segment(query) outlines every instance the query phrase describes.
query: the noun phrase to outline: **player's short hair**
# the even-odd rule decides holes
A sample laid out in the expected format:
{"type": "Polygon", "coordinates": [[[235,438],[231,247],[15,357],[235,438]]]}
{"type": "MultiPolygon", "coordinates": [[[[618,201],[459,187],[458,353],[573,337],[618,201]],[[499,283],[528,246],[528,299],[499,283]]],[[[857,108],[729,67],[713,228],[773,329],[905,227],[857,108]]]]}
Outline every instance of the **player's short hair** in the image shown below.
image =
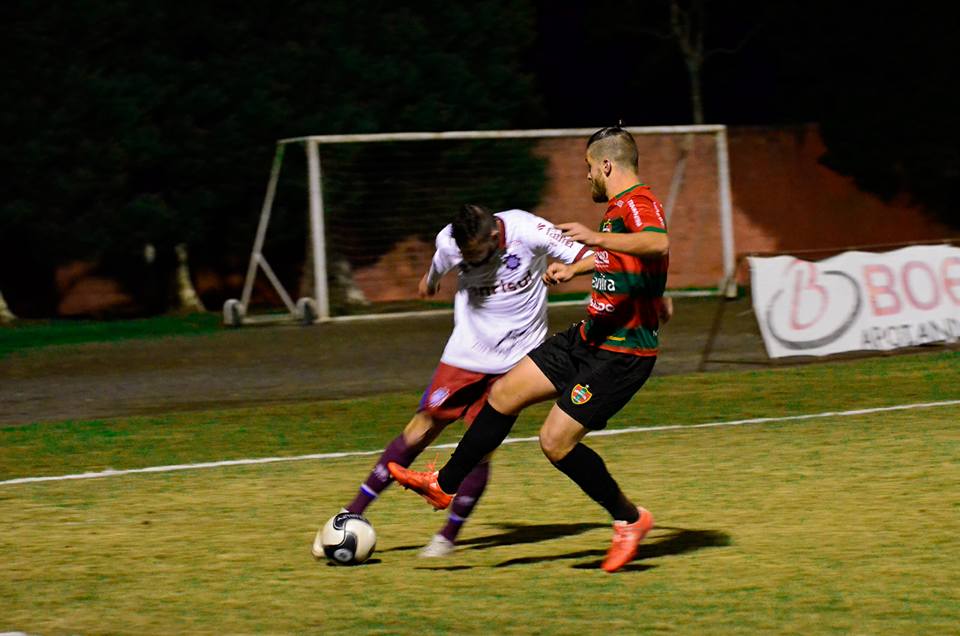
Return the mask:
{"type": "Polygon", "coordinates": [[[461,207],[452,223],[452,234],[458,246],[463,248],[469,243],[481,237],[489,236],[496,228],[494,216],[490,210],[482,206],[473,204],[466,204],[461,207]]]}
{"type": "Polygon", "coordinates": [[[619,125],[600,129],[589,138],[587,145],[588,151],[593,145],[599,144],[593,156],[597,156],[597,151],[601,151],[604,156],[613,162],[633,170],[637,169],[639,158],[636,142],[631,134],[619,125]]]}

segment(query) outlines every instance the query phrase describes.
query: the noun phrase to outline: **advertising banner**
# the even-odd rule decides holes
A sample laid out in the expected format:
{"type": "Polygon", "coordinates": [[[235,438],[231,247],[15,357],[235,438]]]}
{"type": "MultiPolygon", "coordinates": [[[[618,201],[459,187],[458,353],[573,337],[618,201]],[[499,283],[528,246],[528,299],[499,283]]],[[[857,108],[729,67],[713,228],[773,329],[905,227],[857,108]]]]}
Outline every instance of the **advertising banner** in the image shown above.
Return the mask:
{"type": "Polygon", "coordinates": [[[944,245],[907,247],[886,253],[848,252],[817,262],[804,261],[794,257],[750,258],[753,306],[768,354],[772,358],[791,356],[818,356],[858,350],[888,350],[934,343],[956,343],[960,337],[960,248],[944,245]]]}

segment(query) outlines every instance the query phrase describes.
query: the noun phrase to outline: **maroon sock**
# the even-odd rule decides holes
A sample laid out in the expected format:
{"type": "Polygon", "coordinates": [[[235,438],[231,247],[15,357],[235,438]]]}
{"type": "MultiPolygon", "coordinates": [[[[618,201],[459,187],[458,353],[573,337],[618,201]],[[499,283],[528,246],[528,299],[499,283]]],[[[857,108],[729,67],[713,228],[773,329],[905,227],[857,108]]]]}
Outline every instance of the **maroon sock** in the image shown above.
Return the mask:
{"type": "Polygon", "coordinates": [[[366,509],[393,480],[386,467],[387,463],[392,461],[404,467],[408,467],[412,463],[419,453],[415,452],[409,448],[401,434],[392,441],[386,448],[364,483],[361,486],[355,498],[346,508],[351,513],[362,514],[366,509]]]}
{"type": "Polygon", "coordinates": [[[447,522],[440,534],[452,542],[454,542],[463,524],[471,513],[483,492],[488,482],[490,471],[490,465],[487,460],[477,465],[467,476],[462,483],[452,503],[447,522]]]}

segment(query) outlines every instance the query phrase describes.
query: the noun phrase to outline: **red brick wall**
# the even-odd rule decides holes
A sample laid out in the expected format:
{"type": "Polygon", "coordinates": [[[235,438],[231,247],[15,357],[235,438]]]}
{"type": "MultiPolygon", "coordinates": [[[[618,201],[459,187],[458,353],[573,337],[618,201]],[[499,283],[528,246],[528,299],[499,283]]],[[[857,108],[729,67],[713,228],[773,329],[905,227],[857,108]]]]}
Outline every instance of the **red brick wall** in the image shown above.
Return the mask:
{"type": "MultiPolygon", "coordinates": [[[[852,179],[837,174],[818,163],[825,150],[815,125],[790,128],[741,127],[728,130],[728,141],[733,198],[736,253],[853,246],[943,238],[960,234],[932,220],[903,200],[888,203],[858,190],[852,179]]],[[[714,287],[722,277],[722,247],[717,209],[715,147],[710,137],[696,136],[688,157],[684,183],[670,221],[671,253],[670,288],[714,287]]],[[[604,209],[590,200],[583,155],[584,139],[550,139],[539,144],[539,152],[548,159],[550,179],[540,207],[531,211],[555,222],[574,220],[595,227],[604,209]]],[[[357,282],[371,300],[397,300],[411,297],[418,279],[429,263],[431,245],[407,240],[383,258],[378,265],[355,272],[357,282]]],[[[666,205],[679,151],[678,137],[639,137],[641,176],[666,205]]],[[[587,291],[589,282],[581,278],[557,291],[587,291]]],[[[449,299],[453,278],[445,282],[445,298],[449,299]]]]}
{"type": "Polygon", "coordinates": [[[740,128],[731,130],[729,145],[734,196],[738,251],[791,250],[908,242],[951,237],[959,233],[927,217],[921,210],[902,199],[888,203],[858,189],[852,179],[838,174],[820,164],[819,159],[826,151],[815,125],[790,129],[776,128],[740,128]]]}

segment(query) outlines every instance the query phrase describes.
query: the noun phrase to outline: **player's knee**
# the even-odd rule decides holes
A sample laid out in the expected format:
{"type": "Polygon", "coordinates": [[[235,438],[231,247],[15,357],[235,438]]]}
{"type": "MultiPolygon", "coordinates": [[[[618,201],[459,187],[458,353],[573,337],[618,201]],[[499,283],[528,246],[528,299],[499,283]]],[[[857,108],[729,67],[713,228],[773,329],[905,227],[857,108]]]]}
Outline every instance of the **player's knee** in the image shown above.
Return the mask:
{"type": "Polygon", "coordinates": [[[570,449],[569,445],[566,440],[560,438],[547,429],[547,426],[540,429],[539,437],[539,441],[541,449],[544,454],[551,463],[555,463],[559,461],[569,453],[570,449]]]}
{"type": "Polygon", "coordinates": [[[520,410],[516,408],[514,397],[514,392],[509,389],[509,382],[505,382],[501,380],[493,384],[489,393],[487,400],[492,407],[499,412],[506,415],[511,415],[515,414],[520,410]]]}
{"type": "Polygon", "coordinates": [[[403,432],[404,441],[410,448],[414,449],[427,446],[439,435],[448,423],[448,422],[437,420],[425,412],[420,412],[408,423],[403,432]]]}

